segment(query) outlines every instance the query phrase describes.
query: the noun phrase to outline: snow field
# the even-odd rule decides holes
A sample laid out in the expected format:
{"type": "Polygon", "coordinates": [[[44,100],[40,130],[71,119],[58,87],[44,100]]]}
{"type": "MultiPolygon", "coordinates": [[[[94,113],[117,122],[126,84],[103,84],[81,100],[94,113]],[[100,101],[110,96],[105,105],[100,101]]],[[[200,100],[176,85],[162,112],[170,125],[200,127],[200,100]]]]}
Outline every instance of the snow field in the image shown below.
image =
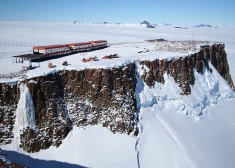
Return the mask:
{"type": "MultiPolygon", "coordinates": [[[[75,164],[87,167],[94,167],[98,168],[109,167],[113,168],[126,167],[137,167],[137,163],[135,147],[135,138],[122,134],[114,134],[108,130],[99,125],[95,126],[88,126],[85,128],[80,128],[74,127],[73,129],[63,141],[59,148],[51,147],[46,150],[42,150],[37,153],[32,153],[30,154],[25,152],[20,149],[15,149],[12,144],[1,147],[5,150],[10,151],[16,151],[22,154],[30,156],[31,158],[49,161],[54,161],[65,162],[71,164],[75,164]]],[[[47,167],[47,164],[41,165],[35,165],[35,163],[31,161],[33,159],[23,160],[23,156],[19,155],[16,157],[9,157],[8,156],[9,160],[19,163],[21,163],[27,166],[39,168],[42,167],[47,167]]]]}
{"type": "MultiPolygon", "coordinates": [[[[144,83],[140,77],[143,72],[142,66],[138,64],[137,73],[138,75],[136,92],[139,106],[139,117],[140,121],[139,128],[142,131],[138,138],[138,150],[140,167],[152,168],[157,167],[219,167],[233,167],[235,164],[233,151],[234,147],[233,141],[235,137],[233,133],[235,129],[235,115],[233,111],[235,99],[235,94],[228,85],[226,81],[222,78],[210,63],[209,67],[213,70],[211,74],[206,68],[203,75],[199,74],[194,70],[195,79],[195,83],[192,87],[192,93],[188,96],[182,96],[180,87],[176,84],[172,78],[166,74],[164,76],[165,84],[155,83],[155,87],[151,88],[144,83]]],[[[143,66],[148,72],[147,66],[143,66]]]]}
{"type": "Polygon", "coordinates": [[[234,143],[235,137],[233,132],[235,131],[235,120],[234,107],[235,102],[233,98],[232,100],[223,100],[217,105],[208,107],[209,114],[204,115],[203,120],[194,121],[190,118],[186,117],[179,113],[175,113],[174,109],[170,109],[164,108],[158,105],[155,105],[151,108],[142,108],[141,111],[142,124],[144,127],[144,131],[140,138],[140,167],[146,167],[150,168],[155,167],[199,167],[209,167],[218,168],[223,167],[234,168],[234,150],[235,148],[234,143]]]}
{"type": "MultiPolygon", "coordinates": [[[[62,145],[58,148],[52,147],[47,150],[43,150],[37,153],[28,154],[17,147],[19,138],[15,138],[13,144],[1,146],[1,148],[8,151],[16,151],[20,153],[13,156],[9,155],[9,160],[32,167],[48,167],[46,161],[37,166],[30,158],[26,159],[20,154],[25,154],[31,158],[71,163],[88,167],[107,167],[111,168],[128,167],[154,168],[159,167],[169,168],[176,167],[184,168],[193,167],[219,168],[223,167],[233,168],[235,164],[235,133],[235,115],[234,111],[235,105],[234,93],[214,68],[210,65],[212,73],[205,69],[203,75],[194,72],[195,78],[195,85],[191,88],[192,94],[188,96],[181,96],[181,89],[170,76],[164,74],[165,84],[155,83],[155,88],[149,88],[139,76],[137,80],[136,93],[138,104],[140,135],[135,137],[119,134],[114,134],[101,126],[89,126],[82,128],[75,127],[63,141],[62,145]]],[[[39,68],[28,72],[26,76],[30,77],[49,74],[65,68],[60,64],[66,60],[73,65],[66,68],[68,69],[101,68],[110,68],[136,61],[137,67],[137,75],[140,76],[143,72],[142,66],[139,65],[139,61],[144,59],[151,60],[157,57],[151,53],[142,53],[137,57],[136,53],[147,46],[149,50],[154,50],[154,46],[148,43],[143,43],[144,40],[162,38],[169,40],[191,40],[194,32],[195,40],[210,41],[221,41],[225,43],[232,77],[235,81],[235,70],[234,66],[235,60],[235,52],[234,48],[235,42],[235,27],[220,27],[216,29],[204,28],[190,28],[186,30],[162,26],[155,29],[148,29],[141,27],[90,25],[83,24],[75,25],[68,23],[12,23],[0,22],[1,41],[26,41],[31,42],[35,39],[41,44],[51,44],[95,40],[106,39],[111,43],[142,42],[138,44],[130,44],[114,45],[104,50],[100,50],[80,55],[79,54],[51,61],[56,65],[56,69],[47,69],[47,62],[41,63],[39,68]],[[98,56],[99,57],[117,52],[121,57],[117,59],[81,64],[82,57],[98,56]]],[[[21,95],[16,114],[16,122],[14,130],[14,134],[19,136],[19,130],[26,126],[34,127],[34,116],[30,93],[25,85],[21,85],[21,95]]],[[[17,72],[12,70],[21,69],[21,64],[4,63],[9,57],[5,54],[0,61],[0,73],[17,72]]],[[[182,54],[168,53],[159,53],[159,58],[168,58],[174,56],[182,56],[182,54]]],[[[1,46],[3,52],[14,52],[22,50],[14,47],[8,49],[1,46]]]]}
{"type": "Polygon", "coordinates": [[[48,70],[48,61],[42,62],[38,68],[39,64],[33,64],[33,67],[38,67],[32,72],[27,73],[13,74],[6,76],[6,74],[18,72],[22,70],[22,66],[27,66],[28,62],[24,65],[20,64],[12,63],[12,56],[14,55],[31,52],[33,48],[28,46],[35,44],[40,45],[61,44],[94,40],[106,39],[111,44],[119,43],[123,45],[118,46],[112,45],[108,49],[85,53],[83,56],[78,54],[50,61],[56,66],[55,70],[66,69],[61,65],[64,60],[66,60],[72,65],[65,68],[68,69],[99,68],[102,67],[107,68],[120,65],[130,60],[137,59],[141,60],[146,59],[152,60],[158,58],[160,59],[172,57],[186,56],[194,52],[194,51],[190,45],[183,45],[183,41],[190,41],[194,38],[195,41],[223,41],[226,45],[226,50],[233,50],[233,44],[235,44],[234,27],[218,27],[217,29],[188,27],[190,29],[175,29],[171,26],[160,26],[153,29],[148,29],[142,26],[133,26],[133,24],[123,24],[131,26],[109,26],[94,24],[78,24],[78,25],[70,23],[36,23],[6,22],[0,22],[0,31],[1,35],[0,44],[0,82],[14,81],[19,80],[22,76],[29,77],[39,76],[54,70],[48,70]],[[175,41],[182,41],[182,43],[174,44],[172,48],[172,44],[163,45],[159,44],[155,45],[147,43],[143,40],[158,39],[160,38],[175,41]],[[100,61],[85,64],[80,61],[84,58],[92,57],[97,56],[100,60],[100,61]],[[104,55],[112,54],[117,53],[120,55],[120,59],[106,60],[101,60],[104,55]],[[185,46],[186,50],[180,48],[185,46]],[[138,54],[139,51],[143,51],[143,53],[138,54]],[[19,44],[18,46],[14,44],[19,44]]]}

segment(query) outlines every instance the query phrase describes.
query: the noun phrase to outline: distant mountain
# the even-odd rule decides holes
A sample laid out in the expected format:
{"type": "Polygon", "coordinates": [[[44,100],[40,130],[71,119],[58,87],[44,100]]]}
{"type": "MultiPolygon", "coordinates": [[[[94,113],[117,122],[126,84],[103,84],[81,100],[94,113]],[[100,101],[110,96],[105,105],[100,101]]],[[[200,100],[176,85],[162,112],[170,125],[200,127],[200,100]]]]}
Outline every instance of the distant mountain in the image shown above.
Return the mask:
{"type": "MultiPolygon", "coordinates": [[[[92,23],[84,22],[74,21],[70,23],[77,24],[91,24],[108,25],[112,26],[116,25],[121,26],[126,26],[130,27],[135,26],[133,27],[140,26],[150,28],[154,28],[158,26],[175,26],[176,28],[181,27],[185,27],[189,25],[178,25],[167,23],[155,24],[151,24],[149,21],[145,20],[139,24],[137,23],[120,23],[122,22],[118,23],[119,22],[114,23],[106,22],[107,21],[103,22],[96,22],[92,23]]],[[[219,25],[203,24],[199,24],[197,25],[193,25],[193,27],[206,27],[211,28],[226,27],[235,26],[235,25],[217,24],[219,25]]]]}
{"type": "Polygon", "coordinates": [[[148,25],[147,28],[154,28],[156,27],[152,25],[148,25]]]}
{"type": "Polygon", "coordinates": [[[151,24],[156,27],[156,26],[160,26],[157,24],[151,24]]]}
{"type": "Polygon", "coordinates": [[[147,28],[155,28],[155,26],[151,25],[148,21],[144,20],[146,21],[141,22],[141,25],[146,25],[147,28]]]}
{"type": "Polygon", "coordinates": [[[74,24],[79,24],[79,22],[78,21],[74,21],[74,24]]]}
{"type": "Polygon", "coordinates": [[[213,25],[207,24],[198,24],[200,25],[195,25],[192,27],[205,27],[212,28],[216,28],[218,27],[213,25]]]}
{"type": "Polygon", "coordinates": [[[141,22],[141,25],[144,25],[149,26],[151,24],[149,22],[145,20],[146,21],[141,22]]]}
{"type": "Polygon", "coordinates": [[[172,26],[172,24],[164,23],[160,24],[158,25],[160,26],[172,26]]]}
{"type": "Polygon", "coordinates": [[[84,24],[84,22],[75,21],[72,23],[77,24],[84,24]]]}
{"type": "Polygon", "coordinates": [[[229,27],[229,25],[222,24],[218,24],[220,25],[217,25],[217,27],[229,27]]]}

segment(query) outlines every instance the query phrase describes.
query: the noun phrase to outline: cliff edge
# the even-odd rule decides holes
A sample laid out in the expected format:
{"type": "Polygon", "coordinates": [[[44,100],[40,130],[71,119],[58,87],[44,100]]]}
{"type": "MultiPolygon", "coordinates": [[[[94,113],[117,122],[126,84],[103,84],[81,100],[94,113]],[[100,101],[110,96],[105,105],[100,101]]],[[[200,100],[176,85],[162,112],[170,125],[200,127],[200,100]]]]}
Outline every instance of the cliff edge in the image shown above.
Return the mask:
{"type": "MultiPolygon", "coordinates": [[[[136,93],[137,75],[137,62],[133,62],[116,68],[108,69],[103,69],[65,70],[59,71],[47,75],[24,80],[17,83],[0,83],[0,144],[8,144],[14,141],[19,142],[19,146],[28,152],[37,152],[42,149],[46,149],[53,145],[58,147],[73,128],[73,125],[80,127],[84,127],[87,125],[95,125],[100,124],[114,133],[120,133],[137,136],[139,132],[137,125],[139,121],[138,116],[138,102],[136,93]]],[[[141,78],[145,84],[150,87],[155,87],[155,82],[164,84],[164,74],[171,76],[181,89],[181,95],[190,95],[191,89],[195,82],[195,71],[203,75],[206,69],[212,72],[209,64],[213,65],[218,72],[227,82],[230,87],[235,90],[229,71],[229,67],[224,44],[202,45],[199,52],[185,57],[166,59],[156,59],[153,61],[138,61],[143,71],[141,78]]]]}

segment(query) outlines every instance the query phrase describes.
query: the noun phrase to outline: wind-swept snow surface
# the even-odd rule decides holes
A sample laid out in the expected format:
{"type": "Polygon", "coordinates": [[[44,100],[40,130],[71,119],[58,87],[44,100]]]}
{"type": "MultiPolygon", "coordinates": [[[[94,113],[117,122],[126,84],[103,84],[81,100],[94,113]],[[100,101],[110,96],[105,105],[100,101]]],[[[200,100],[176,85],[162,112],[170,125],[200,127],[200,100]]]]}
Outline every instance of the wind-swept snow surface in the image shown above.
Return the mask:
{"type": "MultiPolygon", "coordinates": [[[[162,39],[179,41],[183,40],[192,41],[194,36],[194,41],[215,41],[224,42],[228,51],[228,57],[232,56],[234,50],[235,40],[235,27],[220,27],[216,29],[190,27],[187,29],[176,29],[171,26],[159,26],[154,29],[147,29],[141,26],[140,27],[114,26],[110,26],[95,24],[78,24],[78,25],[70,23],[38,23],[4,22],[0,22],[0,32],[1,36],[0,43],[0,82],[4,82],[8,81],[3,79],[5,74],[14,73],[9,76],[16,77],[11,80],[15,82],[20,75],[19,71],[22,71],[23,64],[12,63],[12,56],[28,53],[32,53],[32,47],[35,45],[42,45],[63,44],[77,42],[82,42],[102,39],[107,40],[109,44],[118,44],[120,45],[111,46],[107,49],[84,53],[83,55],[79,54],[51,60],[57,71],[65,68],[61,63],[66,60],[70,65],[65,69],[77,69],[103,67],[113,67],[118,63],[119,65],[124,63],[129,60],[138,59],[142,60],[150,57],[153,58],[161,58],[181,56],[187,56],[191,52],[178,53],[174,50],[170,52],[159,52],[158,49],[162,47],[147,43],[143,40],[157,39],[164,38],[162,39]],[[117,53],[120,55],[120,59],[110,60],[100,60],[105,55],[112,54],[117,53]],[[83,58],[94,57],[92,56],[97,56],[100,61],[85,64],[81,62],[83,58]],[[139,51],[146,51],[146,49],[151,52],[138,54],[139,51]],[[154,47],[159,48],[154,51],[154,47]]],[[[39,64],[33,64],[33,67],[37,67],[34,72],[26,74],[28,77],[42,75],[44,75],[52,71],[48,69],[48,60],[39,64]]],[[[27,62],[24,66],[28,66],[27,62]]]]}
{"type": "MultiPolygon", "coordinates": [[[[42,165],[37,165],[32,161],[32,157],[33,158],[43,160],[49,161],[51,160],[61,162],[65,162],[71,164],[80,165],[86,167],[104,168],[105,167],[109,168],[110,167],[116,168],[123,167],[137,167],[137,163],[135,147],[135,138],[122,134],[114,134],[101,126],[88,126],[85,128],[79,128],[75,127],[63,141],[62,145],[58,148],[52,147],[47,150],[42,150],[37,153],[28,154],[20,150],[17,151],[22,154],[16,155],[8,155],[9,160],[13,161],[17,163],[24,163],[25,166],[34,167],[47,167],[49,163],[47,162],[42,162],[41,161],[42,165]],[[28,157],[26,161],[24,155],[29,155],[31,158],[28,157]]],[[[12,145],[8,145],[2,148],[6,149],[8,152],[6,153],[11,153],[10,151],[14,150],[12,145]]]]}
{"type": "MultiPolygon", "coordinates": [[[[235,94],[211,64],[212,74],[206,69],[204,69],[204,74],[198,74],[195,70],[195,83],[192,87],[192,94],[184,97],[180,93],[181,89],[177,85],[172,78],[165,74],[164,76],[165,84],[160,84],[156,83],[154,88],[149,88],[139,77],[136,91],[138,96],[140,115],[140,129],[142,133],[139,135],[138,150],[140,167],[150,168],[159,167],[208,167],[214,168],[227,167],[231,168],[235,166],[235,147],[234,143],[235,139],[235,114],[233,109],[235,108],[235,94]]],[[[137,72],[141,75],[142,70],[139,65],[137,72]]]]}
{"type": "Polygon", "coordinates": [[[173,167],[186,168],[190,167],[201,168],[219,168],[224,167],[229,168],[233,168],[235,164],[234,160],[235,156],[234,152],[235,148],[234,141],[235,143],[235,116],[234,112],[235,104],[235,99],[231,100],[222,100],[218,105],[209,107],[208,109],[209,113],[203,116],[203,120],[196,121],[179,113],[176,113],[173,108],[166,108],[156,105],[150,108],[141,108],[141,119],[144,131],[140,138],[140,167],[148,168],[161,167],[173,167]]]}

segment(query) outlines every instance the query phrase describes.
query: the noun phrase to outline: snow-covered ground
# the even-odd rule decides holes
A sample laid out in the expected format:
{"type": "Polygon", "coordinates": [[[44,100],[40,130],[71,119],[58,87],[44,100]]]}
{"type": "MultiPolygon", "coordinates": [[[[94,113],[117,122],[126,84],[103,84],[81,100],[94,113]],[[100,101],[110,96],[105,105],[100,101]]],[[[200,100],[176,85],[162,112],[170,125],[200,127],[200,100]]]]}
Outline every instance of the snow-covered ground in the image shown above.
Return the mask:
{"type": "MultiPolygon", "coordinates": [[[[165,85],[156,83],[156,87],[151,89],[139,80],[137,86],[136,93],[140,115],[140,124],[141,132],[138,137],[134,137],[126,135],[115,134],[100,126],[89,126],[85,128],[74,128],[64,140],[59,148],[52,147],[33,154],[27,154],[17,147],[15,143],[0,147],[7,151],[9,160],[29,166],[34,167],[69,167],[79,165],[87,167],[109,167],[113,168],[128,167],[154,168],[159,167],[183,167],[218,168],[222,167],[231,168],[235,167],[235,98],[234,93],[219,74],[214,69],[212,74],[206,70],[204,76],[195,72],[195,84],[192,88],[192,94],[188,96],[179,95],[180,89],[171,78],[165,75],[165,85]]],[[[82,55],[78,54],[58,59],[52,60],[56,70],[64,68],[61,64],[65,59],[72,65],[65,68],[71,69],[95,68],[99,67],[108,68],[134,61],[138,64],[138,60],[160,58],[166,58],[178,56],[184,56],[192,52],[158,52],[153,50],[157,47],[150,43],[145,43],[143,40],[163,38],[167,40],[192,40],[194,33],[194,39],[198,41],[217,41],[225,43],[232,77],[235,81],[235,27],[218,27],[217,29],[188,27],[188,29],[175,29],[171,26],[161,26],[151,29],[135,26],[110,26],[86,24],[56,23],[22,23],[0,22],[0,32],[1,36],[0,43],[0,74],[20,71],[23,64],[13,64],[10,56],[16,53],[31,51],[30,44],[43,44],[67,43],[103,39],[107,39],[109,43],[129,43],[127,44],[113,45],[108,48],[88,53],[82,55]],[[88,63],[80,63],[83,57],[96,56],[100,58],[105,55],[118,53],[121,58],[88,63]],[[139,54],[137,52],[146,48],[152,51],[150,52],[139,54]],[[9,45],[13,43],[23,44],[21,46],[9,45]],[[4,42],[9,42],[8,46],[3,46],[4,42]]],[[[52,71],[46,67],[48,62],[44,62],[36,69],[28,72],[28,76],[42,75],[52,71]]],[[[22,91],[20,107],[17,108],[18,112],[26,104],[25,100],[29,97],[26,89],[21,87],[22,91]]],[[[141,69],[136,71],[141,74],[141,69]]]]}
{"type": "MultiPolygon", "coordinates": [[[[14,144],[2,147],[3,149],[7,149],[8,151],[15,151],[19,150],[23,155],[15,155],[10,152],[9,153],[8,157],[12,162],[23,163],[27,166],[34,167],[32,168],[48,167],[49,162],[42,162],[38,165],[32,160],[37,159],[49,161],[54,161],[63,162],[71,164],[75,164],[87,167],[111,167],[115,168],[124,167],[137,167],[137,160],[135,148],[135,144],[136,142],[135,138],[126,135],[114,134],[101,126],[88,126],[85,128],[80,128],[74,127],[72,131],[68,135],[59,148],[52,147],[47,150],[43,150],[38,153],[28,154],[22,151],[16,146],[14,144]],[[32,158],[24,160],[25,155],[28,155],[32,158]]],[[[62,168],[64,166],[60,164],[61,167],[62,168]]]]}
{"type": "Polygon", "coordinates": [[[222,100],[219,104],[208,108],[208,114],[204,115],[203,119],[198,121],[193,120],[190,118],[178,113],[176,113],[174,108],[163,108],[159,105],[155,105],[150,108],[142,108],[141,113],[143,129],[143,133],[140,138],[140,161],[141,167],[149,168],[160,167],[169,167],[186,168],[190,167],[197,168],[220,168],[222,167],[233,168],[235,164],[234,158],[235,156],[234,152],[235,148],[235,116],[234,112],[235,104],[235,99],[231,100],[222,100]]]}
{"type": "MultiPolygon", "coordinates": [[[[24,73],[20,73],[22,74],[12,80],[14,81],[20,79],[24,74],[29,78],[43,75],[59,70],[67,69],[68,70],[79,70],[87,68],[111,68],[119,66],[131,62],[143,60],[153,60],[157,58],[162,59],[175,57],[186,56],[189,54],[194,53],[193,48],[193,44],[186,41],[184,42],[162,42],[154,43],[145,42],[129,43],[125,44],[121,43],[114,43],[110,44],[110,47],[103,49],[90,52],[76,54],[60,58],[42,62],[38,63],[33,63],[33,67],[37,67],[37,68],[24,73]],[[84,63],[83,64],[82,59],[85,58],[93,57],[96,56],[100,61],[95,61],[84,63]],[[119,56],[119,58],[111,59],[102,59],[103,55],[104,56],[117,53],[119,56]],[[52,68],[48,68],[48,62],[53,62],[51,63],[56,67],[52,68]],[[70,64],[67,66],[63,66],[62,63],[66,60],[70,64]],[[183,45],[188,50],[182,50],[183,45]]],[[[8,59],[6,57],[5,61],[7,62],[2,62],[2,64],[7,64],[8,68],[2,68],[2,74],[10,76],[13,74],[17,74],[16,72],[21,70],[23,66],[27,66],[29,62],[24,62],[23,65],[20,63],[12,63],[12,58],[8,59]]],[[[0,82],[12,81],[6,78],[0,78],[0,82]]]]}
{"type": "Polygon", "coordinates": [[[226,43],[226,48],[229,54],[234,51],[232,46],[235,44],[234,37],[235,27],[220,27],[216,29],[206,28],[201,28],[189,27],[189,29],[176,29],[172,26],[161,26],[154,29],[149,29],[142,26],[131,26],[131,24],[128,26],[113,25],[111,26],[95,24],[83,24],[61,23],[40,23],[0,22],[0,32],[1,36],[0,41],[0,82],[5,82],[10,80],[8,79],[4,79],[10,72],[11,81],[16,81],[26,73],[17,73],[22,70],[22,66],[27,66],[29,62],[19,63],[11,63],[15,60],[11,56],[27,53],[32,53],[32,46],[37,45],[63,44],[68,43],[105,39],[111,46],[105,49],[97,51],[84,53],[85,55],[77,54],[50,61],[56,66],[54,69],[48,69],[48,60],[39,64],[36,63],[32,65],[37,68],[26,74],[30,77],[46,74],[54,70],[58,70],[66,68],[61,64],[65,59],[71,64],[65,69],[76,69],[105,67],[104,68],[116,66],[124,63],[138,59],[142,60],[147,59],[161,58],[181,56],[186,56],[192,53],[192,49],[188,48],[180,51],[174,50],[165,50],[168,46],[178,45],[178,49],[182,43],[174,44],[151,44],[144,41],[145,40],[162,38],[168,40],[174,40],[178,41],[189,40],[201,41],[222,42],[226,43]],[[87,58],[91,56],[97,56],[101,61],[84,64],[81,62],[82,58],[87,58]],[[118,53],[120,58],[112,60],[101,60],[101,57],[108,54],[113,54],[118,53]],[[138,54],[139,51],[145,51],[150,50],[149,52],[138,54]]]}

